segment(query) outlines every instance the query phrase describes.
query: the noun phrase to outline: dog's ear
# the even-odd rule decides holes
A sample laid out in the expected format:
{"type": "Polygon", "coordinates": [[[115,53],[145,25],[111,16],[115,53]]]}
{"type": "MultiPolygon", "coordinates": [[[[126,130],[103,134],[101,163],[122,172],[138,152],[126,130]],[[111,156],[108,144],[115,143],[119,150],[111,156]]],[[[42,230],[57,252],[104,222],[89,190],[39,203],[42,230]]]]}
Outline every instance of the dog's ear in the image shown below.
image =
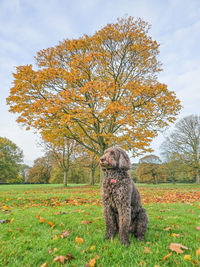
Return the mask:
{"type": "Polygon", "coordinates": [[[122,169],[127,170],[131,169],[131,163],[129,158],[126,152],[121,149],[120,149],[119,164],[119,169],[122,169]]]}

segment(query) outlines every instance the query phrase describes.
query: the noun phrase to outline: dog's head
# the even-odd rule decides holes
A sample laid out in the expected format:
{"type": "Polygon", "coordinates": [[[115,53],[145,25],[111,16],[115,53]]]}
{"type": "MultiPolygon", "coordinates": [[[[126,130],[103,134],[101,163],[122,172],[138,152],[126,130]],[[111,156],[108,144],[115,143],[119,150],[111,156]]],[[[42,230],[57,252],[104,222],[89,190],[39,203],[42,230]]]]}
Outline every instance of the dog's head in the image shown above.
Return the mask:
{"type": "Polygon", "coordinates": [[[100,166],[101,166],[103,170],[110,169],[118,169],[129,170],[131,167],[131,165],[129,157],[125,151],[122,148],[118,147],[112,147],[110,148],[109,148],[104,151],[104,155],[100,158],[100,166]]]}

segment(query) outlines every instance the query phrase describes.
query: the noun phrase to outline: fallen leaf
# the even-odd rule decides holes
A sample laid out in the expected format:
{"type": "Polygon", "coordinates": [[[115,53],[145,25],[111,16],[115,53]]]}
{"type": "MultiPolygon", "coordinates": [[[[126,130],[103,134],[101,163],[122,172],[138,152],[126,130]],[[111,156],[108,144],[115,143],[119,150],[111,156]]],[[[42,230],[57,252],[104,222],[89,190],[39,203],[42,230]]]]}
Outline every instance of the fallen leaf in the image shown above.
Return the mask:
{"type": "Polygon", "coordinates": [[[11,224],[14,220],[14,218],[12,218],[9,223],[11,224]]]}
{"type": "Polygon", "coordinates": [[[46,222],[52,227],[56,226],[55,225],[55,224],[49,221],[46,222]]]}
{"type": "Polygon", "coordinates": [[[58,250],[58,249],[56,247],[53,249],[54,253],[58,250]]]}
{"type": "Polygon", "coordinates": [[[165,256],[164,256],[163,260],[165,260],[172,255],[172,252],[170,252],[170,253],[165,256]]]}
{"type": "Polygon", "coordinates": [[[177,260],[175,259],[174,261],[177,266],[179,266],[179,264],[177,260]]]}
{"type": "Polygon", "coordinates": [[[149,247],[145,247],[144,252],[145,254],[150,253],[151,249],[149,247]]]}
{"type": "Polygon", "coordinates": [[[52,252],[51,248],[49,248],[48,251],[49,254],[53,253],[52,252]]]}
{"type": "Polygon", "coordinates": [[[90,247],[90,251],[94,250],[95,246],[94,245],[90,247]]]}
{"type": "Polygon", "coordinates": [[[56,256],[58,257],[54,258],[53,262],[57,262],[57,261],[63,264],[65,264],[65,261],[68,259],[64,256],[56,256]]]}
{"type": "Polygon", "coordinates": [[[172,230],[171,229],[171,227],[167,227],[163,230],[166,231],[172,230]]]}
{"type": "Polygon", "coordinates": [[[198,226],[197,225],[196,230],[200,231],[200,226],[198,226]]]}
{"type": "Polygon", "coordinates": [[[91,224],[92,222],[93,221],[88,221],[84,220],[86,221],[82,221],[82,224],[91,224]]]}
{"type": "Polygon", "coordinates": [[[184,258],[184,260],[190,260],[191,262],[191,256],[189,255],[185,255],[184,258]]]}
{"type": "Polygon", "coordinates": [[[44,267],[48,266],[48,263],[44,262],[46,263],[44,263],[39,267],[44,267]]]}
{"type": "Polygon", "coordinates": [[[196,251],[196,256],[199,256],[200,254],[200,246],[196,251]]]}
{"type": "Polygon", "coordinates": [[[67,237],[68,235],[69,237],[70,232],[68,231],[64,231],[66,232],[63,232],[60,236],[62,239],[67,237]]]}
{"type": "Polygon", "coordinates": [[[96,259],[95,258],[89,261],[89,265],[90,267],[94,267],[96,263],[96,259]]]}
{"type": "Polygon", "coordinates": [[[142,261],[138,264],[141,266],[145,266],[146,264],[146,262],[144,261],[142,261]]]}
{"type": "Polygon", "coordinates": [[[181,249],[189,249],[181,244],[173,243],[171,243],[169,247],[171,251],[174,251],[179,254],[183,253],[183,250],[181,249]]]}
{"type": "Polygon", "coordinates": [[[77,244],[81,244],[85,241],[83,239],[76,236],[76,240],[75,238],[77,244]]]}
{"type": "Polygon", "coordinates": [[[163,217],[164,216],[158,216],[154,217],[157,219],[161,219],[162,221],[163,217]]]}
{"type": "Polygon", "coordinates": [[[66,256],[68,261],[70,261],[74,259],[75,259],[73,255],[71,254],[67,254],[66,256]]]}
{"type": "Polygon", "coordinates": [[[172,237],[180,237],[180,234],[172,233],[172,237]]]}
{"type": "Polygon", "coordinates": [[[56,235],[55,235],[53,236],[53,240],[55,240],[59,237],[56,235]]]}
{"type": "Polygon", "coordinates": [[[99,259],[101,257],[99,255],[95,253],[95,259],[99,259]]]}
{"type": "Polygon", "coordinates": [[[40,219],[40,223],[43,223],[47,221],[41,218],[40,219]]]}

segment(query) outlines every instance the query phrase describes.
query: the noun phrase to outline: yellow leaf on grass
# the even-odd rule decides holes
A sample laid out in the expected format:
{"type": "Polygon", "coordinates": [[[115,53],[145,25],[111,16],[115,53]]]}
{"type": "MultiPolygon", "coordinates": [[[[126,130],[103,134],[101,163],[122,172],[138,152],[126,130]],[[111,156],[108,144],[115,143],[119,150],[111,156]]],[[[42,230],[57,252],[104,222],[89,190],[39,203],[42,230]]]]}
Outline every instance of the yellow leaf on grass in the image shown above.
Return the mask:
{"type": "Polygon", "coordinates": [[[151,249],[149,247],[145,247],[144,252],[145,253],[150,253],[151,249]]]}
{"type": "Polygon", "coordinates": [[[90,267],[94,267],[96,263],[96,259],[95,258],[91,260],[90,259],[89,265],[90,267]]]}
{"type": "Polygon", "coordinates": [[[180,234],[172,233],[172,237],[180,237],[180,234]]]}
{"type": "Polygon", "coordinates": [[[184,258],[184,260],[191,260],[191,256],[189,255],[185,255],[184,258]]]}
{"type": "Polygon", "coordinates": [[[39,267],[44,267],[48,266],[48,263],[46,262],[44,263],[39,267]]]}
{"type": "Polygon", "coordinates": [[[170,252],[170,253],[165,256],[164,256],[163,260],[165,260],[172,255],[172,252],[170,252]]]}
{"type": "Polygon", "coordinates": [[[14,218],[12,218],[9,223],[11,224],[14,220],[14,218]]]}
{"type": "Polygon", "coordinates": [[[200,246],[196,251],[196,256],[199,256],[200,254],[200,246]]]}
{"type": "Polygon", "coordinates": [[[81,238],[76,236],[76,240],[75,238],[77,244],[81,244],[85,241],[81,238]]]}
{"type": "Polygon", "coordinates": [[[94,250],[95,246],[94,245],[90,247],[90,251],[94,250]]]}

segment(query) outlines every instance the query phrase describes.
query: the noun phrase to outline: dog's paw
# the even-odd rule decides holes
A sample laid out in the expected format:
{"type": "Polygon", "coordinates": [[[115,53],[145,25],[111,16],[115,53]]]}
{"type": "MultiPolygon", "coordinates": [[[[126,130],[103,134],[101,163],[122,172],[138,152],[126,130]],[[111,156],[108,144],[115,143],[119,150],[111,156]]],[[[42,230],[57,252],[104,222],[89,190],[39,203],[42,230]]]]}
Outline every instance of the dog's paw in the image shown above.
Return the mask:
{"type": "Polygon", "coordinates": [[[128,241],[124,241],[126,240],[120,242],[126,247],[129,247],[130,246],[130,242],[128,241]]]}
{"type": "Polygon", "coordinates": [[[111,241],[114,237],[114,236],[110,234],[106,234],[104,239],[106,240],[111,239],[111,241]]]}

